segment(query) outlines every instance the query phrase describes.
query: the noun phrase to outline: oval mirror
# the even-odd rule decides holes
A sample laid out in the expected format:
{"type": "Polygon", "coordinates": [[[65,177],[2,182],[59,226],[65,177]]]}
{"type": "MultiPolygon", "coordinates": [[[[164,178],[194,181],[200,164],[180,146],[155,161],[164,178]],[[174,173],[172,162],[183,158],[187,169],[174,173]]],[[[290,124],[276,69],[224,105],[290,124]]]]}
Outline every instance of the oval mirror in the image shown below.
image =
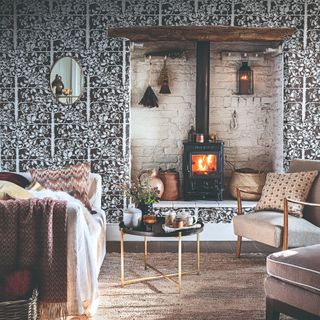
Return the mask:
{"type": "Polygon", "coordinates": [[[70,57],[63,57],[56,61],[51,70],[50,77],[50,83],[51,91],[54,97],[61,103],[70,105],[77,101],[81,97],[83,90],[83,76],[82,69],[78,62],[74,59],[70,57]]]}

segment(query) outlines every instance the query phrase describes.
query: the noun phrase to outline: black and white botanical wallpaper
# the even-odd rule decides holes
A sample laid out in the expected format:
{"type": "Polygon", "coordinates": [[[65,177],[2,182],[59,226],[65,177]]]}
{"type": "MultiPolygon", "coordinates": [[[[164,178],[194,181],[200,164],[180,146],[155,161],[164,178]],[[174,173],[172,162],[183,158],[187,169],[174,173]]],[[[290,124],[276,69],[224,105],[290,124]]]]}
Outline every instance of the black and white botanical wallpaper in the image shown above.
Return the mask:
{"type": "Polygon", "coordinates": [[[103,175],[103,207],[106,211],[108,222],[116,222],[121,214],[123,199],[118,186],[129,179],[130,143],[129,136],[130,58],[130,44],[122,39],[107,39],[107,26],[162,25],[186,25],[283,26],[291,26],[297,29],[295,35],[284,44],[285,83],[284,96],[284,147],[285,165],[293,158],[320,159],[320,0],[314,0],[117,0],[0,0],[0,170],[25,171],[30,167],[53,167],[85,160],[92,161],[92,170],[103,175]],[[74,106],[65,106],[56,102],[49,90],[49,75],[51,66],[60,56],[72,56],[82,64],[85,80],[84,94],[74,106]]]}

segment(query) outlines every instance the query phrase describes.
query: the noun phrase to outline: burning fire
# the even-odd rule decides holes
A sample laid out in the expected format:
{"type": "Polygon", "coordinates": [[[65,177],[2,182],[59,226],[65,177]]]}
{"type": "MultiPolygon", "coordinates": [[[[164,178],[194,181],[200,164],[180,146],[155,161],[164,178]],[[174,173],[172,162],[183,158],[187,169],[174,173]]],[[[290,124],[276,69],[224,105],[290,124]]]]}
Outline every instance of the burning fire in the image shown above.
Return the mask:
{"type": "Polygon", "coordinates": [[[215,171],[216,171],[217,164],[217,160],[216,156],[211,154],[207,155],[199,154],[201,155],[192,155],[192,172],[196,174],[202,174],[207,175],[215,171]]]}

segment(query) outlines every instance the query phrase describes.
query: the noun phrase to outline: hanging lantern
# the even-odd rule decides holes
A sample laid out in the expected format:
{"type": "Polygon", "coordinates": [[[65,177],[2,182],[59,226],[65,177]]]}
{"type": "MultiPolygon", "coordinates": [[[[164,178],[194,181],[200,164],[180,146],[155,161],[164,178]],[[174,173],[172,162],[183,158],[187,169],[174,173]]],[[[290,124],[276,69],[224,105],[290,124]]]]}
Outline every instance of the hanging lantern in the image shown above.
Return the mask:
{"type": "Polygon", "coordinates": [[[253,72],[248,64],[248,62],[242,62],[242,64],[238,71],[238,94],[241,95],[249,95],[253,94],[253,72]]]}
{"type": "Polygon", "coordinates": [[[164,61],[164,65],[162,69],[158,80],[158,84],[162,86],[161,87],[159,93],[164,94],[170,94],[171,92],[169,86],[169,80],[168,71],[166,67],[166,61],[167,57],[165,55],[164,61]]]}

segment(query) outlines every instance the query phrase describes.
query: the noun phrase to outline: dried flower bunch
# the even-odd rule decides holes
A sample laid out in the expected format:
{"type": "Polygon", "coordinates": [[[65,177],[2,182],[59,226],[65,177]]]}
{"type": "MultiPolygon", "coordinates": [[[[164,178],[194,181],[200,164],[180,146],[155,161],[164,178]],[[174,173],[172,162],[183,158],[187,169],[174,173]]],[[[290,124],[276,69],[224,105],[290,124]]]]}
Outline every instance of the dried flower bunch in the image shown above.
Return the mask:
{"type": "Polygon", "coordinates": [[[165,56],[164,61],[164,65],[161,71],[158,81],[158,85],[162,86],[161,87],[159,93],[164,94],[170,94],[171,92],[169,86],[169,78],[168,71],[166,65],[167,56],[165,56]]]}
{"type": "Polygon", "coordinates": [[[151,187],[148,181],[143,181],[135,180],[131,182],[131,185],[126,185],[125,184],[124,189],[126,196],[131,198],[131,201],[137,205],[140,203],[147,204],[152,204],[157,202],[160,200],[159,195],[160,192],[157,187],[151,187]]]}

